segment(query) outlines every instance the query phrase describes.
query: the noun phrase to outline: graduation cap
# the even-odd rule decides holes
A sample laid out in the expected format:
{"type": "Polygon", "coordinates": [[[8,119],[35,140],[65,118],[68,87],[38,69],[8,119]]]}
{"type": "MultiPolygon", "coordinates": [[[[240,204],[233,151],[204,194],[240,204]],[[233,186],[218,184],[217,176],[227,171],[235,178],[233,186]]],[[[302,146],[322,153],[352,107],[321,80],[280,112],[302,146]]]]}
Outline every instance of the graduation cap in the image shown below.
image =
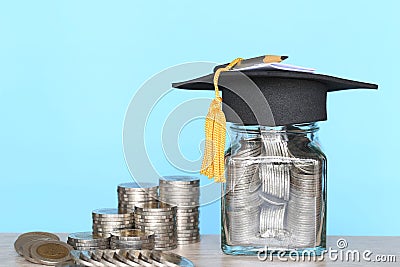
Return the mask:
{"type": "Polygon", "coordinates": [[[288,57],[282,56],[263,56],[245,60],[239,58],[228,64],[217,66],[212,74],[186,81],[173,83],[173,87],[182,89],[195,90],[216,90],[216,96],[211,105],[206,120],[206,151],[201,172],[209,177],[213,177],[217,180],[222,179],[221,168],[221,153],[225,145],[225,129],[225,121],[247,125],[280,126],[327,120],[326,103],[328,92],[359,88],[368,89],[377,89],[378,85],[325,75],[313,73],[311,69],[282,64],[279,63],[288,57]],[[220,157],[219,171],[215,172],[215,165],[212,172],[207,173],[202,169],[215,163],[215,157],[220,157]],[[217,132],[207,133],[207,128],[217,129],[217,132]],[[219,95],[219,88],[224,92],[221,99],[219,95]],[[211,158],[206,162],[206,156],[209,152],[211,158]],[[217,133],[220,132],[220,136],[216,138],[217,133]],[[222,107],[223,113],[218,110],[222,107]],[[218,131],[218,127],[224,128],[218,131]],[[211,142],[207,142],[211,137],[211,142]]]}

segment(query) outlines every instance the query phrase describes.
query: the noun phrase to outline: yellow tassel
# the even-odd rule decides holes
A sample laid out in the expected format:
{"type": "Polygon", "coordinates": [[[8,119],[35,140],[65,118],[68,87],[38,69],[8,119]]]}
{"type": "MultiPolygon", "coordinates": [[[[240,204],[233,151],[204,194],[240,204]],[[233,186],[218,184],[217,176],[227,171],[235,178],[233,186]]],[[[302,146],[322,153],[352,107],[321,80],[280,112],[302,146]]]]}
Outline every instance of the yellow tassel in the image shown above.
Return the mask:
{"type": "Polygon", "coordinates": [[[219,76],[221,72],[230,70],[232,68],[243,59],[241,58],[237,58],[224,68],[221,68],[216,71],[214,77],[215,99],[211,102],[207,116],[206,115],[205,132],[206,136],[204,156],[200,173],[210,178],[214,178],[215,182],[225,182],[225,178],[224,174],[225,168],[224,156],[226,133],[226,119],[222,109],[222,99],[219,94],[218,82],[219,76]]]}
{"type": "MultiPolygon", "coordinates": [[[[224,156],[226,133],[226,119],[222,109],[222,99],[219,94],[218,81],[221,72],[228,71],[243,60],[242,58],[237,58],[228,65],[226,67],[220,68],[215,72],[214,77],[215,99],[211,103],[206,117],[205,130],[206,139],[205,142],[205,148],[202,165],[200,173],[210,178],[214,178],[215,182],[225,182],[225,175],[224,177],[225,165],[224,156]]],[[[266,55],[263,59],[264,63],[280,62],[288,57],[286,57],[271,55],[266,55]]]]}

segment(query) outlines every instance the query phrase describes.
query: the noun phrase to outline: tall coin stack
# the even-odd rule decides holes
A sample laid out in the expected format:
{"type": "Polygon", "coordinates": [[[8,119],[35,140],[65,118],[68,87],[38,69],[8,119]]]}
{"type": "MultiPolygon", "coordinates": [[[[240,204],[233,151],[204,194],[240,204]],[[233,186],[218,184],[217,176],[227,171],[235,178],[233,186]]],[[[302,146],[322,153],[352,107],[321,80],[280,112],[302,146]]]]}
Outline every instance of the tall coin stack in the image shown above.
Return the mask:
{"type": "Polygon", "coordinates": [[[122,230],[118,232],[113,232],[111,235],[111,239],[110,243],[111,249],[124,249],[145,250],[150,250],[154,249],[154,243],[155,239],[154,232],[145,232],[138,229],[129,229],[127,230],[122,230]]]}
{"type": "Polygon", "coordinates": [[[118,207],[120,212],[132,212],[136,204],[141,204],[156,201],[158,194],[158,185],[151,183],[139,183],[131,182],[129,183],[125,183],[119,184],[117,189],[118,195],[118,207]]]}
{"type": "Polygon", "coordinates": [[[99,237],[97,238],[93,236],[92,232],[76,232],[78,233],[73,233],[69,234],[67,243],[72,246],[75,250],[87,250],[104,249],[108,249],[109,247],[110,239],[107,237],[99,237]]]}
{"type": "Polygon", "coordinates": [[[317,236],[319,236],[318,232],[321,231],[320,215],[322,206],[321,194],[322,190],[321,176],[322,170],[318,161],[314,161],[316,162],[307,166],[305,163],[301,168],[297,167],[292,168],[292,173],[290,193],[291,197],[288,204],[288,228],[294,235],[293,239],[297,246],[306,247],[313,247],[318,243],[317,236]]]}
{"type": "Polygon", "coordinates": [[[200,181],[198,177],[184,176],[166,176],[159,179],[159,188],[160,200],[165,203],[172,205],[177,206],[176,219],[176,227],[177,243],[180,245],[195,243],[200,241],[199,224],[200,181]]]}
{"type": "Polygon", "coordinates": [[[177,248],[176,224],[175,223],[177,206],[173,206],[160,202],[153,202],[151,203],[146,203],[139,206],[135,206],[135,211],[134,215],[136,228],[142,231],[148,232],[150,231],[154,232],[155,236],[154,241],[154,250],[168,250],[177,248]]]}
{"type": "Polygon", "coordinates": [[[290,198],[287,209],[287,225],[288,229],[292,234],[293,243],[298,247],[313,247],[319,243],[318,237],[322,231],[321,218],[321,211],[324,215],[324,209],[322,191],[322,178],[323,168],[322,161],[309,146],[309,140],[301,135],[290,138],[292,139],[288,142],[290,154],[295,158],[291,169],[290,192],[290,198]]]}
{"type": "Polygon", "coordinates": [[[104,208],[102,209],[97,209],[92,212],[93,226],[93,236],[98,237],[110,237],[112,232],[118,231],[124,229],[129,229],[133,228],[134,224],[134,218],[133,211],[124,213],[120,213],[118,209],[112,208],[104,208]]]}
{"type": "Polygon", "coordinates": [[[241,139],[241,145],[235,156],[232,156],[229,162],[227,162],[226,182],[225,186],[226,195],[223,199],[222,210],[226,210],[227,218],[225,222],[226,227],[229,231],[227,238],[232,242],[247,244],[253,240],[257,235],[259,231],[259,224],[260,206],[262,202],[260,195],[261,182],[258,176],[258,162],[253,160],[260,155],[262,150],[262,144],[260,138],[241,139]]]}

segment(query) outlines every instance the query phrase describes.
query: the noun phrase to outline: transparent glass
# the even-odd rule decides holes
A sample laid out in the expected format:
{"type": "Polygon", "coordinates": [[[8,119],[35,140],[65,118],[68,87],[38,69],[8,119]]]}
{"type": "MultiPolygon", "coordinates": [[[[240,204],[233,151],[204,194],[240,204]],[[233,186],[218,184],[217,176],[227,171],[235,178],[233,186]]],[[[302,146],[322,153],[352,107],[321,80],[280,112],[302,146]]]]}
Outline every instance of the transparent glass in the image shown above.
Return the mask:
{"type": "Polygon", "coordinates": [[[257,255],[260,251],[269,254],[273,253],[314,251],[317,256],[326,248],[326,157],[320,147],[317,136],[318,128],[317,123],[308,123],[278,127],[228,125],[230,140],[231,144],[225,154],[226,170],[226,183],[222,184],[221,213],[222,225],[221,246],[224,253],[235,255],[257,255]]]}

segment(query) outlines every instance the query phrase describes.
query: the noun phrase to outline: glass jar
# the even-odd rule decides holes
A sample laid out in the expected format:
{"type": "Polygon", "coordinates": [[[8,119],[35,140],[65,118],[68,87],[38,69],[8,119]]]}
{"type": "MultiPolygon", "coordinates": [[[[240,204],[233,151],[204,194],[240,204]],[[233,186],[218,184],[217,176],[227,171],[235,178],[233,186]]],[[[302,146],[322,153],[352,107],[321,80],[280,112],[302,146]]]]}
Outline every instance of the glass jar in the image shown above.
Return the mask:
{"type": "Polygon", "coordinates": [[[222,184],[221,213],[222,225],[221,246],[224,253],[235,255],[256,255],[262,252],[267,254],[312,251],[318,255],[326,248],[326,170],[327,160],[318,143],[317,133],[319,129],[316,123],[290,125],[278,127],[227,125],[231,143],[225,155],[226,169],[226,183],[222,184]]]}

